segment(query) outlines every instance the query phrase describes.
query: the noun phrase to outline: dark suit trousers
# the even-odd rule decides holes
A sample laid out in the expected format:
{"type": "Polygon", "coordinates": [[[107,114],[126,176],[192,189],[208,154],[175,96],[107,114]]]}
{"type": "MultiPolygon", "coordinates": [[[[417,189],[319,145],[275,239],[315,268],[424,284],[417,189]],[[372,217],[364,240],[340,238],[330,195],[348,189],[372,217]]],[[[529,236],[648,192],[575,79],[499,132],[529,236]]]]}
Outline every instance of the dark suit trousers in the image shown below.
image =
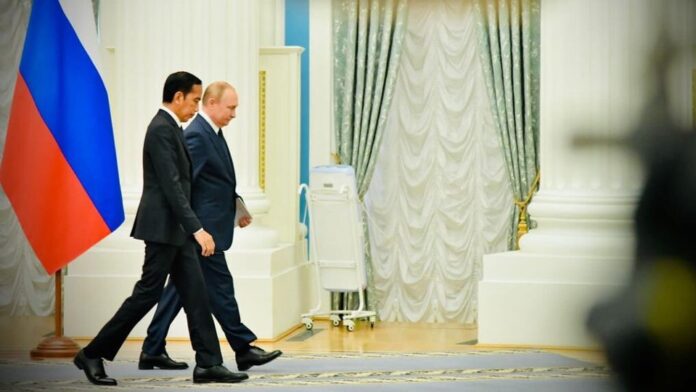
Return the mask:
{"type": "Polygon", "coordinates": [[[219,343],[212,318],[203,276],[199,262],[195,254],[196,249],[192,239],[187,239],[184,245],[180,247],[150,242],[146,242],[144,263],[141,278],[135,285],[132,295],[127,298],[113,317],[84,349],[85,355],[92,358],[100,357],[112,361],[128,335],[135,326],[160,299],[167,276],[171,276],[170,280],[180,294],[187,316],[189,332],[193,348],[196,352],[196,363],[200,366],[205,367],[223,364],[219,343]]]}
{"type": "MultiPolygon", "coordinates": [[[[203,273],[213,314],[221,326],[232,349],[236,351],[246,347],[258,337],[247,327],[241,321],[238,305],[235,297],[233,280],[225,258],[224,252],[218,252],[208,257],[198,255],[203,273]]],[[[165,351],[166,337],[170,326],[182,306],[177,290],[170,282],[165,288],[152,321],[148,329],[148,335],[143,344],[143,351],[151,355],[157,355],[165,351]]]]}

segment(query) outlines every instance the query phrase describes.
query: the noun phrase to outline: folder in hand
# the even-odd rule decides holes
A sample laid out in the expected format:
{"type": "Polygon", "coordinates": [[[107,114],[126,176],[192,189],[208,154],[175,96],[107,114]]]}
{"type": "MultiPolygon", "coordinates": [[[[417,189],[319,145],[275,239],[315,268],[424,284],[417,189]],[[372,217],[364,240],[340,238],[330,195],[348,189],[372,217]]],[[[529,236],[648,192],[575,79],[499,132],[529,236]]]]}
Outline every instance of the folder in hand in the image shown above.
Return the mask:
{"type": "Polygon", "coordinates": [[[248,210],[245,204],[241,198],[237,198],[236,201],[236,212],[234,220],[234,226],[237,227],[239,226],[239,222],[242,217],[251,217],[251,215],[248,210]]]}

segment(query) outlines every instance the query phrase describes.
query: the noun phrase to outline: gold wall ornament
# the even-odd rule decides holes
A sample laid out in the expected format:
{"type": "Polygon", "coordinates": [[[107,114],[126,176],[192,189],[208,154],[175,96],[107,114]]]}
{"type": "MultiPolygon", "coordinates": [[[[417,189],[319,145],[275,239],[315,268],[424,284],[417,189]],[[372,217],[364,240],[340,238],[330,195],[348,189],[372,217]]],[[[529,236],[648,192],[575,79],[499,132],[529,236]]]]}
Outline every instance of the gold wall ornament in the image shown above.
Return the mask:
{"type": "Polygon", "coordinates": [[[266,71],[262,69],[259,73],[259,163],[259,185],[262,190],[265,191],[266,153],[266,71]]]}
{"type": "Polygon", "coordinates": [[[518,221],[515,245],[515,250],[519,249],[519,242],[522,236],[529,232],[529,225],[527,221],[527,210],[528,206],[532,199],[533,195],[538,188],[539,183],[540,179],[540,172],[538,169],[535,178],[531,186],[525,199],[523,200],[519,200],[515,199],[514,202],[517,207],[519,211],[518,221]]]}

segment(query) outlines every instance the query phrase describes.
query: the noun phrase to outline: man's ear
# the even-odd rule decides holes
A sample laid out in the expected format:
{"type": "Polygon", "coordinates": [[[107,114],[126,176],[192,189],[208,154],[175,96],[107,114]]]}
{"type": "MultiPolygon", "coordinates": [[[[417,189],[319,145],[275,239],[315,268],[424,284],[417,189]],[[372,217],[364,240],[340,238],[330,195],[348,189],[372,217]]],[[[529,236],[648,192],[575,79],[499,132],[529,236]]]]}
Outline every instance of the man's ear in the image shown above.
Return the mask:
{"type": "Polygon", "coordinates": [[[173,97],[172,103],[173,102],[178,102],[183,101],[185,97],[184,96],[183,92],[179,91],[177,91],[173,97]]]}

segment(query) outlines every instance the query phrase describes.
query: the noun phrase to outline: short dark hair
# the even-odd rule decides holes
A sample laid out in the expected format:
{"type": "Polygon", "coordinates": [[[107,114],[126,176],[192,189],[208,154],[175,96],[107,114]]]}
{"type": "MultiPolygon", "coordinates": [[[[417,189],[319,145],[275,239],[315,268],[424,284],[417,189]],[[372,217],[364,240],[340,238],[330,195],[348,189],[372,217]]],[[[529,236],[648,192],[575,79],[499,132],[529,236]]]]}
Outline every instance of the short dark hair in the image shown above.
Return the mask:
{"type": "Polygon", "coordinates": [[[181,91],[185,95],[189,93],[193,88],[194,85],[202,85],[202,82],[199,78],[192,74],[184,71],[181,71],[170,74],[166,79],[163,90],[163,103],[172,103],[175,93],[181,91]]]}

